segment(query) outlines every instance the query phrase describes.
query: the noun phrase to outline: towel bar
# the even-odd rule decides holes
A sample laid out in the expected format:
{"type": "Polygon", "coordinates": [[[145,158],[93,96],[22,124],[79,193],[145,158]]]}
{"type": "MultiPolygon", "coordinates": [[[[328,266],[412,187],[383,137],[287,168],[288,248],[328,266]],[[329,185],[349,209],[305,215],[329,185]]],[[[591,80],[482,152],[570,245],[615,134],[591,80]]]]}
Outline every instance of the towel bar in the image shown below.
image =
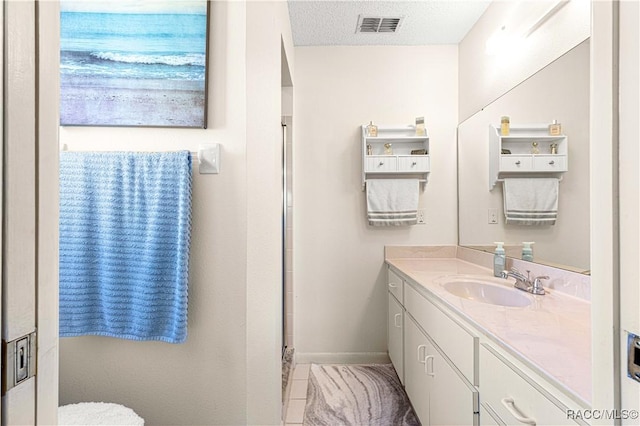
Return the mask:
{"type": "MultiPolygon", "coordinates": [[[[198,164],[200,174],[219,174],[220,156],[220,148],[219,144],[207,144],[202,146],[199,151],[190,151],[193,164],[198,164]],[[201,158],[200,152],[204,153],[201,158]]],[[[68,146],[65,142],[60,149],[61,152],[69,152],[68,146]]],[[[157,152],[155,151],[131,151],[134,152],[157,152]]]]}
{"type": "MultiPolygon", "coordinates": [[[[421,191],[424,192],[426,185],[426,183],[429,181],[426,179],[418,179],[419,184],[420,182],[421,191]]],[[[364,192],[366,189],[366,180],[365,180],[362,185],[362,191],[364,192]]]]}
{"type": "MultiPolygon", "coordinates": [[[[495,182],[504,182],[505,178],[499,178],[495,180],[497,181],[495,182]]],[[[560,183],[563,179],[563,175],[561,175],[557,177],[557,178],[560,183]]],[[[546,176],[539,176],[542,177],[548,177],[546,176]]]]}

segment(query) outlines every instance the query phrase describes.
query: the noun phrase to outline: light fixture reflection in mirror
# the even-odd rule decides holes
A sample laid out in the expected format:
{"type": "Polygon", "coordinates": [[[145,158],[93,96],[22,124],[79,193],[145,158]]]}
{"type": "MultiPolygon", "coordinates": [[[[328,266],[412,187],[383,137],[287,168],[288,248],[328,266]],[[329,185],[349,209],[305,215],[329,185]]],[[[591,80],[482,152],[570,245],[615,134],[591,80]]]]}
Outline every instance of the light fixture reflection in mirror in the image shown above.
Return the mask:
{"type": "Polygon", "coordinates": [[[522,242],[535,241],[532,261],[585,273],[590,269],[589,212],[589,41],[585,41],[460,124],[458,130],[459,245],[493,252],[493,241],[506,241],[507,256],[521,258],[522,242]],[[509,116],[512,124],[550,124],[555,119],[562,123],[564,133],[568,138],[569,171],[565,173],[559,187],[558,218],[554,226],[505,225],[501,184],[488,192],[489,169],[489,124],[500,126],[500,116],[509,116]],[[490,223],[495,216],[497,210],[498,223],[490,223]]]}

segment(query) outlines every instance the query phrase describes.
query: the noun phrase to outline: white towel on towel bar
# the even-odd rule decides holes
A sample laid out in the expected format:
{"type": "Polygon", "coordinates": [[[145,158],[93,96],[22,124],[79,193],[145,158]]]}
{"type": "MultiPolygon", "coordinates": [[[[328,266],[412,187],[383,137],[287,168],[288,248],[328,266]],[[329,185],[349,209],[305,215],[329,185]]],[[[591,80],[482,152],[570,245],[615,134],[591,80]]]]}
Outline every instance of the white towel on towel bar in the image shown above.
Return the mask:
{"type": "Polygon", "coordinates": [[[402,226],[415,225],[417,222],[417,213],[419,193],[419,181],[416,179],[371,179],[366,181],[367,207],[368,223],[373,226],[402,226]]]}
{"type": "Polygon", "coordinates": [[[503,183],[504,213],[505,211],[506,224],[535,225],[554,225],[556,221],[558,212],[558,184],[559,180],[556,178],[506,178],[503,183]]]}

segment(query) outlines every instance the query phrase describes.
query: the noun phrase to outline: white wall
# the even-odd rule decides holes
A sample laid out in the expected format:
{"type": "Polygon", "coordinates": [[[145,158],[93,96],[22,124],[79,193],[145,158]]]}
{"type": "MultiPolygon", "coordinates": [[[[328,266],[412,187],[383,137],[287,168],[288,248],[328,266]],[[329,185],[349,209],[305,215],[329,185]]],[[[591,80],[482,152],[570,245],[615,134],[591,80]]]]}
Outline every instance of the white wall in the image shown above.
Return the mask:
{"type": "Polygon", "coordinates": [[[497,55],[487,54],[487,40],[497,34],[503,33],[507,39],[514,40],[525,32],[557,2],[557,0],[505,1],[493,1],[459,46],[460,52],[460,93],[465,95],[460,97],[459,114],[461,122],[551,62],[589,37],[590,33],[590,0],[574,0],[569,2],[539,28],[515,47],[500,49],[497,55]]]}
{"type": "MultiPolygon", "coordinates": [[[[551,264],[564,265],[583,271],[590,270],[589,231],[590,227],[589,198],[589,42],[585,41],[539,72],[460,124],[458,132],[458,166],[460,207],[459,213],[460,244],[467,246],[482,245],[491,246],[493,241],[503,241],[509,244],[519,244],[523,241],[535,241],[534,250],[535,260],[551,264]],[[489,124],[498,126],[502,115],[511,116],[511,124],[549,123],[558,118],[569,141],[569,171],[564,174],[559,186],[558,219],[553,227],[535,227],[504,225],[503,186],[499,184],[489,192],[489,124]],[[487,224],[488,208],[495,208],[499,213],[499,224],[487,224]]],[[[539,146],[540,152],[548,152],[548,146],[539,146]]]]}
{"type": "Polygon", "coordinates": [[[375,47],[296,47],[296,59],[294,153],[294,226],[295,344],[297,360],[358,361],[373,356],[386,356],[386,274],[383,264],[383,245],[457,244],[456,135],[458,98],[457,85],[457,46],[379,46],[375,47]],[[426,225],[387,229],[367,226],[365,196],[361,184],[361,154],[360,125],[373,121],[378,124],[412,124],[417,116],[424,116],[430,137],[432,169],[425,192],[420,195],[420,207],[426,210],[426,225]]]}
{"type": "Polygon", "coordinates": [[[281,414],[281,403],[282,285],[282,195],[281,60],[282,45],[290,67],[289,71],[295,85],[294,55],[286,2],[247,2],[247,170],[247,316],[247,424],[280,424],[281,414]]]}
{"type": "Polygon", "coordinates": [[[99,337],[64,338],[60,342],[60,396],[62,404],[90,400],[123,403],[135,410],[150,424],[192,425],[197,424],[279,424],[281,407],[280,344],[281,317],[280,256],[281,205],[277,200],[281,193],[280,180],[280,60],[281,38],[288,50],[293,51],[285,2],[213,2],[211,12],[208,129],[110,128],[61,128],[60,141],[72,150],[197,150],[198,143],[217,142],[222,145],[221,174],[200,176],[194,166],[188,338],[185,344],[175,345],[157,342],[139,342],[99,337]]]}

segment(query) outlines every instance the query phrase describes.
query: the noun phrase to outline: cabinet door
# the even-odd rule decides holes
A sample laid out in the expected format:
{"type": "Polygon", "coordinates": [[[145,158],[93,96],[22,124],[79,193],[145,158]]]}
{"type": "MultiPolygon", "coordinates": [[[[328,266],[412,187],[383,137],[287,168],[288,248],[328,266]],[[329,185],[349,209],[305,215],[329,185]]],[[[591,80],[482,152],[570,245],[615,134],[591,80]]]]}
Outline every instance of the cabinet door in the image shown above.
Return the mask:
{"type": "Polygon", "coordinates": [[[388,353],[394,367],[402,384],[404,384],[403,357],[403,309],[401,305],[391,293],[388,293],[388,353]]]}
{"type": "Polygon", "coordinates": [[[460,376],[438,351],[434,350],[432,354],[433,358],[428,359],[426,365],[426,371],[430,381],[430,425],[458,425],[465,426],[478,424],[479,410],[478,391],[464,380],[460,376]]]}
{"type": "Polygon", "coordinates": [[[420,330],[413,319],[409,316],[405,314],[405,330],[404,361],[405,389],[416,413],[422,424],[426,426],[429,425],[429,390],[427,376],[425,373],[425,360],[428,355],[428,347],[431,346],[428,340],[420,330]]]}
{"type": "Polygon", "coordinates": [[[422,331],[410,315],[405,315],[405,390],[422,424],[438,426],[443,425],[460,425],[469,426],[478,424],[478,399],[477,390],[459,375],[430,340],[422,331]]]}

